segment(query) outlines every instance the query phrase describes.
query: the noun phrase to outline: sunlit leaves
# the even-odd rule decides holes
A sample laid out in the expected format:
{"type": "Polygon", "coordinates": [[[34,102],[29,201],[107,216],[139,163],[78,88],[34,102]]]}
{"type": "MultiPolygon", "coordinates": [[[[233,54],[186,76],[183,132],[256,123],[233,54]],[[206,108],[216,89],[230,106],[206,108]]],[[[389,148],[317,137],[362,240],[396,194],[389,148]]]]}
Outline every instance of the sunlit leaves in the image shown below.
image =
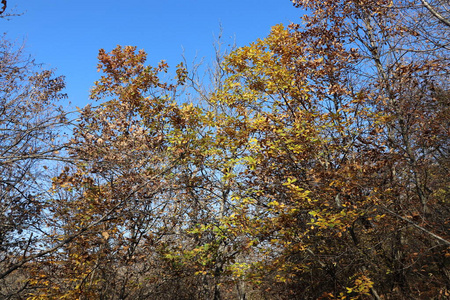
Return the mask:
{"type": "Polygon", "coordinates": [[[100,105],[82,109],[70,145],[70,155],[78,159],[54,180],[53,193],[65,195],[53,201],[51,225],[55,227],[55,239],[73,238],[52,259],[53,268],[39,270],[34,285],[43,285],[42,294],[73,298],[80,295],[93,298],[130,295],[154,296],[168,293],[174,297],[215,299],[233,297],[245,284],[250,292],[263,291],[269,297],[316,299],[360,299],[388,297],[422,297],[422,290],[429,295],[443,294],[446,278],[441,269],[446,257],[439,242],[445,242],[447,179],[444,172],[448,165],[446,68],[448,56],[444,50],[434,52],[416,40],[419,28],[409,28],[394,1],[295,1],[295,5],[311,9],[302,25],[274,26],[268,37],[232,51],[219,65],[221,78],[213,78],[216,90],[185,94],[196,79],[184,63],[177,66],[172,80],[165,80],[168,67],[164,61],[155,67],[146,65],[146,53],[133,47],[118,47],[109,52],[101,50],[99,54],[101,77],[90,94],[100,105]],[[62,275],[65,269],[73,272],[52,284],[58,287],[51,291],[47,287],[53,271],[62,275]],[[402,46],[419,45],[426,55],[417,55],[417,59],[402,46]],[[434,275],[433,279],[421,284],[426,273],[434,275]],[[174,293],[174,281],[182,287],[174,293]]]}

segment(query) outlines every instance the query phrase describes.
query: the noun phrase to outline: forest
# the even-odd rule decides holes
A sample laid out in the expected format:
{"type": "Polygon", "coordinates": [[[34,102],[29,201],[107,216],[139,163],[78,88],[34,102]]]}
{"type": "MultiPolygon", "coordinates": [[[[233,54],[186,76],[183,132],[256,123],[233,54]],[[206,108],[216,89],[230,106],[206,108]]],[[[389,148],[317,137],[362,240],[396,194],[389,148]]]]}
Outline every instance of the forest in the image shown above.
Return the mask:
{"type": "MultiPolygon", "coordinates": [[[[200,69],[184,61],[172,69],[164,62],[151,66],[146,62],[148,53],[133,46],[119,46],[108,50],[100,49],[98,55],[99,80],[93,81],[89,104],[73,113],[62,108],[66,100],[64,77],[43,69],[11,41],[0,39],[0,299],[133,299],[229,299],[248,300],[271,299],[394,299],[450,299],[450,125],[450,8],[448,0],[292,0],[293,6],[308,12],[299,24],[274,25],[270,34],[246,46],[217,52],[216,63],[208,67],[210,78],[202,82],[200,69]]],[[[1,23],[8,15],[7,0],[1,1],[1,23]]]]}

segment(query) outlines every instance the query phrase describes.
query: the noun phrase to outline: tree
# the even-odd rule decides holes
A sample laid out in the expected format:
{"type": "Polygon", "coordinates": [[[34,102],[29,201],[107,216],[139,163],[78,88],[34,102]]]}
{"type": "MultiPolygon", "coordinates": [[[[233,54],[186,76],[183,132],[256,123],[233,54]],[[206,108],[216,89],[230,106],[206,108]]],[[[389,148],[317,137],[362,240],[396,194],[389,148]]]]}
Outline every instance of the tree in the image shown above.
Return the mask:
{"type": "Polygon", "coordinates": [[[32,299],[65,297],[74,299],[109,298],[114,299],[139,298],[210,299],[247,298],[320,299],[381,299],[442,298],[448,296],[448,154],[448,27],[421,1],[316,1],[295,1],[296,5],[309,10],[302,25],[274,26],[269,36],[232,52],[222,62],[211,92],[195,84],[195,74],[190,74],[181,63],[172,81],[163,81],[161,74],[168,70],[164,61],[156,67],[146,66],[146,52],[127,46],[99,52],[99,69],[104,73],[93,89],[91,97],[102,103],[82,109],[68,148],[77,161],[54,179],[54,198],[49,201],[53,213],[46,225],[53,230],[51,252],[32,268],[36,290],[29,294],[32,299]],[[199,100],[192,103],[185,100],[183,90],[190,81],[199,100]]]}
{"type": "Polygon", "coordinates": [[[269,285],[275,279],[285,282],[294,294],[301,289],[301,298],[334,297],[375,297],[395,293],[395,299],[446,294],[449,279],[444,270],[448,240],[444,218],[448,213],[448,206],[442,197],[445,192],[448,155],[447,119],[448,109],[442,94],[448,89],[448,52],[444,46],[436,47],[436,36],[444,36],[446,28],[431,22],[426,35],[408,22],[414,17],[424,18],[427,12],[416,5],[402,6],[400,2],[296,1],[298,6],[310,9],[310,13],[304,17],[305,25],[292,25],[289,31],[277,26],[268,38],[237,50],[226,61],[230,73],[227,85],[217,99],[239,112],[239,116],[252,116],[234,129],[252,128],[254,153],[248,155],[248,171],[235,174],[245,182],[237,195],[243,211],[235,219],[245,221],[248,232],[239,232],[248,235],[251,231],[265,258],[269,253],[272,259],[256,263],[248,276],[269,285]],[[418,284],[414,266],[420,265],[423,271],[433,274],[433,280],[418,284]]]}
{"type": "Polygon", "coordinates": [[[22,287],[11,283],[18,277],[10,274],[19,266],[35,253],[39,247],[37,243],[46,231],[41,226],[44,217],[46,188],[50,186],[45,178],[47,166],[43,163],[60,159],[58,152],[62,149],[60,137],[61,127],[66,124],[66,115],[57,104],[59,100],[66,97],[61,92],[65,85],[63,77],[55,77],[52,71],[43,70],[32,60],[24,55],[22,48],[18,48],[3,38],[0,43],[0,185],[0,296],[6,297],[13,287],[22,287]]]}
{"type": "Polygon", "coordinates": [[[74,128],[74,135],[69,144],[71,155],[80,161],[67,169],[54,182],[55,192],[65,196],[52,202],[53,218],[49,225],[54,227],[55,238],[63,240],[68,236],[76,237],[47,258],[47,268],[36,269],[36,280],[33,285],[42,287],[32,296],[36,299],[50,297],[89,298],[164,298],[173,293],[179,298],[191,298],[193,294],[202,293],[202,284],[189,276],[192,272],[174,260],[173,253],[192,247],[192,238],[186,235],[186,229],[203,221],[207,216],[203,197],[207,197],[208,184],[200,174],[205,170],[202,154],[208,150],[208,138],[199,138],[207,119],[201,113],[201,109],[190,104],[177,104],[178,90],[185,80],[185,70],[181,64],[177,69],[177,77],[173,83],[162,82],[159,74],[166,72],[167,66],[163,61],[155,68],[145,65],[146,53],[130,46],[118,47],[109,53],[101,50],[99,54],[99,69],[104,73],[92,91],[92,99],[104,101],[97,107],[88,106],[81,110],[79,123],[74,128]],[[180,285],[180,290],[173,290],[174,284],[180,285]]]}

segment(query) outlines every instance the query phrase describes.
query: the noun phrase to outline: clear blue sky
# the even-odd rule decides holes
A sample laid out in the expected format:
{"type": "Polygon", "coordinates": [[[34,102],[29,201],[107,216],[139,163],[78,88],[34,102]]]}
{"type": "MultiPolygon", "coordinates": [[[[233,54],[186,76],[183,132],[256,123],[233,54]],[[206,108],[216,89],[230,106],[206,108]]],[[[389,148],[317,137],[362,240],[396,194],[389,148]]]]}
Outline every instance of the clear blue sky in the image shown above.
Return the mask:
{"type": "Polygon", "coordinates": [[[8,11],[23,12],[22,16],[0,21],[1,27],[8,39],[15,40],[19,43],[25,42],[26,51],[48,68],[57,69],[57,74],[66,76],[69,99],[73,106],[83,106],[88,103],[89,90],[100,75],[96,71],[98,49],[102,48],[109,51],[117,45],[131,45],[147,50],[149,64],[155,64],[164,58],[172,68],[179,63],[184,49],[186,57],[189,63],[196,55],[208,62],[213,59],[213,48],[214,36],[219,35],[221,23],[225,42],[242,46],[267,35],[271,26],[280,23],[300,22],[302,11],[293,7],[289,0],[175,0],[169,1],[135,0],[8,0],[8,11]]]}

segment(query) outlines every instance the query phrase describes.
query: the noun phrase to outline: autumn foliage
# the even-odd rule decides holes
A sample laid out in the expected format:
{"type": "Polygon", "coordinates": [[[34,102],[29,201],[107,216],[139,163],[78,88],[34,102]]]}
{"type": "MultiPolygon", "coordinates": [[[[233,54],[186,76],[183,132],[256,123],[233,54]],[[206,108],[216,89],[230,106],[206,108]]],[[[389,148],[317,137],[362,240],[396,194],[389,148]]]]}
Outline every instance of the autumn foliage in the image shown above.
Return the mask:
{"type": "MultiPolygon", "coordinates": [[[[77,119],[71,123],[72,135],[64,147],[65,156],[39,206],[28,208],[29,215],[17,217],[31,236],[7,251],[1,247],[0,278],[4,283],[18,288],[0,288],[1,296],[22,299],[444,299],[450,296],[449,171],[449,12],[436,1],[330,1],[298,1],[293,4],[308,11],[301,24],[275,25],[267,37],[233,51],[221,59],[211,89],[200,85],[185,63],[179,63],[171,80],[165,61],[154,67],[146,65],[146,53],[131,46],[118,46],[110,52],[100,49],[98,68],[102,75],[90,92],[93,103],[79,110],[77,119]],[[36,226],[29,219],[42,222],[43,230],[32,239],[36,226]]],[[[0,236],[19,236],[22,232],[3,229],[0,236]]],[[[44,161],[53,150],[40,147],[44,161]]],[[[6,207],[0,218],[15,218],[6,207]]],[[[20,204],[33,205],[22,193],[20,204]]],[[[47,93],[59,93],[58,84],[47,93]]],[[[3,167],[7,158],[3,153],[0,162],[3,167]]],[[[9,198],[4,191],[1,206],[9,198]]],[[[21,161],[28,162],[31,158],[23,156],[21,161]]]]}

